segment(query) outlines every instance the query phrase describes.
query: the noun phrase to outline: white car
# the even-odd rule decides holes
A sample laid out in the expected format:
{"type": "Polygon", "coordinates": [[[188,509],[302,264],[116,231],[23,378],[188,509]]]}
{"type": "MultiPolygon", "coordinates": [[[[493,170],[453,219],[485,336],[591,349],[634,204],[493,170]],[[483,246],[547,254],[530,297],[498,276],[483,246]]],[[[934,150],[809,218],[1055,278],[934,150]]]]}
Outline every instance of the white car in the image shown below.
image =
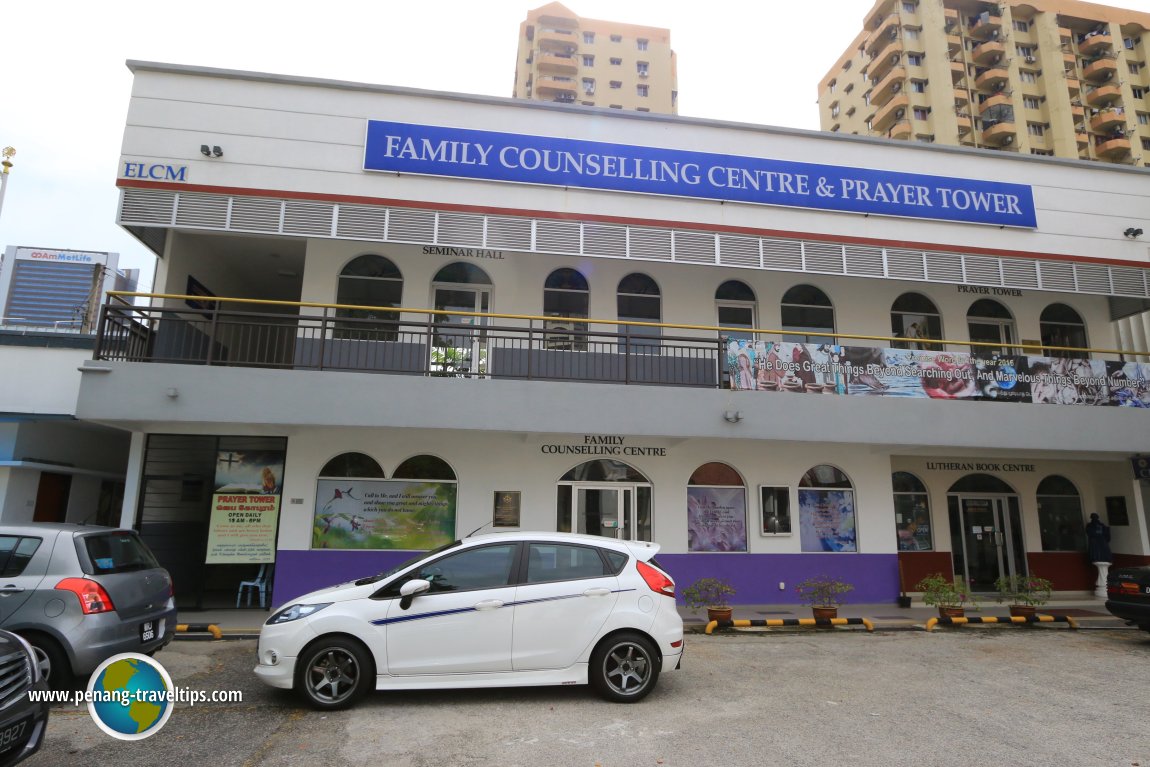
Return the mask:
{"type": "Polygon", "coordinates": [[[308,594],[276,612],[261,630],[255,674],[272,687],[297,690],[316,709],[346,708],[371,688],[381,690],[591,684],[606,700],[635,703],[653,690],[661,673],[679,668],[683,646],[683,624],[676,607],[673,580],[653,559],[659,544],[573,534],[513,532],[470,537],[424,554],[388,572],[308,594]]]}

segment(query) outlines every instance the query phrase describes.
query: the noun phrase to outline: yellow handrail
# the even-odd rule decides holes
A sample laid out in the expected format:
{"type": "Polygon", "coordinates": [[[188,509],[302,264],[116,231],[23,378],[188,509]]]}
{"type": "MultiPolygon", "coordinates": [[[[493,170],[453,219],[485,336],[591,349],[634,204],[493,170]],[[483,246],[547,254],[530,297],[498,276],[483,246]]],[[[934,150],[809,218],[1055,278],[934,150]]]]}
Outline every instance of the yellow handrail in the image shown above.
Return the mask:
{"type": "Polygon", "coordinates": [[[923,346],[942,347],[950,345],[975,347],[1032,349],[1117,355],[1147,355],[1145,351],[1083,347],[1055,346],[1043,344],[981,342],[962,340],[932,339],[909,339],[891,336],[867,335],[836,332],[801,331],[755,328],[730,327],[707,325],[546,316],[526,314],[489,313],[398,307],[289,301],[175,294],[143,293],[124,291],[107,291],[108,297],[186,300],[208,303],[214,302],[256,305],[300,307],[325,309],[392,312],[398,314],[404,313],[537,321],[561,321],[586,325],[599,324],[715,332],[720,334],[733,332],[745,335],[796,335],[832,339],[846,338],[859,340],[901,343],[914,342],[923,346]]]}

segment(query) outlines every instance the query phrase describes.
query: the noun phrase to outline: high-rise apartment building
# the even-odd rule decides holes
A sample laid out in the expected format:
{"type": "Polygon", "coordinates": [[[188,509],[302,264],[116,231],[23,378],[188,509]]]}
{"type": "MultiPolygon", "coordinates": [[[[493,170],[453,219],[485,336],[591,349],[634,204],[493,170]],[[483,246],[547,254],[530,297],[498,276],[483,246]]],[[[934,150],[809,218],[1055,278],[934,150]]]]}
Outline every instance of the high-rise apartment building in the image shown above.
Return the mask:
{"type": "Polygon", "coordinates": [[[669,29],[581,18],[556,1],[531,11],[520,27],[513,97],[539,101],[567,103],[669,114],[678,114],[676,56],[670,45],[669,29]]]}
{"type": "Polygon", "coordinates": [[[1150,164],[1150,72],[1146,71],[1150,36],[1150,14],[1072,0],[1038,0],[987,2],[964,0],[879,0],[865,17],[864,28],[819,84],[820,128],[829,131],[1142,166],[1150,164]]]}

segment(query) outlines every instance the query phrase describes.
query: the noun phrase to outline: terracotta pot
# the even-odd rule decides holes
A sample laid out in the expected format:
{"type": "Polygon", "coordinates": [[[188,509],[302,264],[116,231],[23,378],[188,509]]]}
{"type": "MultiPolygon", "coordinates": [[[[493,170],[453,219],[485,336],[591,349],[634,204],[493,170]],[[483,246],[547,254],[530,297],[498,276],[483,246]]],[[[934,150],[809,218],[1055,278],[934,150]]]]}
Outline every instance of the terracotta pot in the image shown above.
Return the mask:
{"type": "Polygon", "coordinates": [[[812,606],[813,617],[816,619],[832,619],[837,618],[837,607],[831,606],[812,606]]]}
{"type": "Polygon", "coordinates": [[[1013,604],[1009,605],[1010,617],[1034,617],[1036,613],[1036,606],[1028,605],[1017,605],[1013,604]]]}
{"type": "Polygon", "coordinates": [[[733,608],[728,607],[724,608],[712,607],[708,607],[707,610],[708,620],[722,622],[732,620],[733,608]]]}
{"type": "Polygon", "coordinates": [[[962,607],[938,606],[939,616],[947,618],[958,618],[965,617],[964,608],[962,607]]]}

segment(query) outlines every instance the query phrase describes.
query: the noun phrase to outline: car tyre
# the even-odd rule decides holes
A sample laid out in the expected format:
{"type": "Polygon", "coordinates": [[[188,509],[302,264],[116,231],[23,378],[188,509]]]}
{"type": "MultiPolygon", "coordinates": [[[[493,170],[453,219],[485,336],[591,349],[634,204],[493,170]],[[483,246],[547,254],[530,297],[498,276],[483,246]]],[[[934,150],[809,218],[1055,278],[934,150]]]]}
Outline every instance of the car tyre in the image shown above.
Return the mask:
{"type": "Polygon", "coordinates": [[[366,649],[356,641],[342,637],[331,637],[318,640],[305,649],[299,658],[296,675],[296,689],[310,706],[319,710],[339,710],[350,706],[372,688],[375,674],[371,657],[366,649]]]}
{"type": "Polygon", "coordinates": [[[46,682],[49,688],[55,690],[65,690],[74,688],[75,678],[68,656],[57,642],[52,638],[39,634],[28,634],[23,636],[32,648],[42,677],[46,682]]]}
{"type": "Polygon", "coordinates": [[[630,703],[637,702],[647,696],[656,686],[662,659],[651,641],[638,633],[627,632],[611,636],[599,644],[592,654],[589,672],[591,685],[602,698],[613,702],[630,703]]]}

